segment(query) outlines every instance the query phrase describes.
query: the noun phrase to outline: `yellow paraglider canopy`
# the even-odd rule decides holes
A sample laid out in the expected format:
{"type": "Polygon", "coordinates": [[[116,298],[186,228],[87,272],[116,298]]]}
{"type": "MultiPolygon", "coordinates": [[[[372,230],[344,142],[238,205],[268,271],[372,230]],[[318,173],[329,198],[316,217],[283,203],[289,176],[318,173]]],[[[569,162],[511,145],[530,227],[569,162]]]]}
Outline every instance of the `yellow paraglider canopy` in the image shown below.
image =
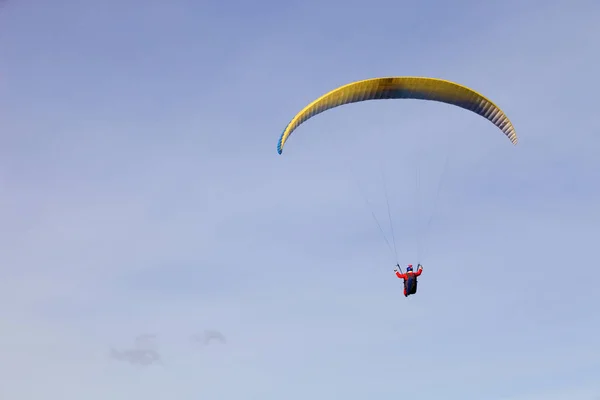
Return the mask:
{"type": "Polygon", "coordinates": [[[346,104],[370,100],[393,99],[417,99],[441,102],[457,106],[472,111],[489,120],[501,130],[513,144],[517,144],[518,140],[515,130],[510,120],[500,108],[481,94],[465,86],[449,81],[435,78],[423,77],[382,77],[353,82],[337,88],[320,97],[308,105],[297,114],[293,118],[282,133],[277,146],[278,154],[282,153],[283,147],[291,134],[301,124],[312,117],[329,109],[346,104]]]}

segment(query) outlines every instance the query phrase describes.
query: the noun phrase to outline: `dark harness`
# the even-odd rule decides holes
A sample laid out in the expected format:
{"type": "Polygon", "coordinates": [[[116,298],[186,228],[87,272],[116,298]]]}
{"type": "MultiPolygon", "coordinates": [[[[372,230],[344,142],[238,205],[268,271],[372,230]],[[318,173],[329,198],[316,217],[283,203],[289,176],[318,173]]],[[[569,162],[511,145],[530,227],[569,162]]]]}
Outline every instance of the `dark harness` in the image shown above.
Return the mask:
{"type": "Polygon", "coordinates": [[[409,275],[407,271],[407,277],[404,281],[404,286],[407,295],[414,294],[417,292],[417,286],[418,282],[417,278],[414,273],[410,274],[409,275]]]}

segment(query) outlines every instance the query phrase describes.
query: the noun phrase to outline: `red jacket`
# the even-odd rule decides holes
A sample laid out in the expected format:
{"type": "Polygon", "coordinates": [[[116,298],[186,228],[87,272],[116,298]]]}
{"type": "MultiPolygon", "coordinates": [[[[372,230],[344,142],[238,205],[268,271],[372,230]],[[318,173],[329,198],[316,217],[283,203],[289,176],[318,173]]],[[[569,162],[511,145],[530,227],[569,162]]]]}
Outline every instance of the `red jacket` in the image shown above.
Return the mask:
{"type": "Polygon", "coordinates": [[[416,271],[418,272],[411,271],[406,273],[401,273],[398,271],[396,271],[396,275],[398,278],[406,280],[407,279],[411,276],[417,277],[421,275],[422,271],[422,268],[420,268],[416,271]]]}

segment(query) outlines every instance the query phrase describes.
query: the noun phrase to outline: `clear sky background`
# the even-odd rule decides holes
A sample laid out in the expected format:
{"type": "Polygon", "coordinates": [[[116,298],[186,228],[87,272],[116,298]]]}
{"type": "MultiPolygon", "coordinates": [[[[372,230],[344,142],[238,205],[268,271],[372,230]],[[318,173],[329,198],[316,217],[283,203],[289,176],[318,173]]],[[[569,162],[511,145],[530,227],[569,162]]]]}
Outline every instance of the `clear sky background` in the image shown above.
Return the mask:
{"type": "Polygon", "coordinates": [[[269,1],[247,2],[124,0],[86,1],[7,0],[0,10],[0,398],[14,400],[231,399],[292,400],[306,399],[591,400],[600,397],[600,297],[597,249],[600,242],[600,130],[597,115],[600,4],[595,0],[563,1],[269,1]],[[334,109],[307,122],[292,135],[281,157],[276,152],[277,139],[290,118],[312,99],[339,85],[358,79],[392,75],[432,76],[457,81],[484,93],[503,108],[514,123],[521,142],[515,147],[488,121],[466,110],[433,102],[407,101],[367,102],[334,109]],[[357,187],[364,188],[385,230],[388,226],[380,165],[384,167],[400,262],[425,264],[417,295],[405,299],[392,270],[396,260],[385,244],[357,187]],[[140,333],[155,333],[166,365],[141,368],[109,359],[109,347],[128,348],[140,333]],[[215,328],[227,335],[228,344],[202,347],[188,341],[192,333],[215,328]],[[419,234],[431,214],[433,221],[426,233],[419,234]],[[437,182],[443,183],[435,205],[437,182]]]}

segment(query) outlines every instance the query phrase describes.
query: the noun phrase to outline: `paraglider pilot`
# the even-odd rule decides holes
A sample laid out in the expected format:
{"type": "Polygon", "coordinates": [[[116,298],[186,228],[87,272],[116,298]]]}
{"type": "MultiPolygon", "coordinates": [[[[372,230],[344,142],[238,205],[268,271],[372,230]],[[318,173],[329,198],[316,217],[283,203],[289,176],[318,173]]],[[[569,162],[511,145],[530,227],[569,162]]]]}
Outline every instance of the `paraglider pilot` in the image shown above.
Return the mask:
{"type": "Polygon", "coordinates": [[[404,280],[404,296],[407,297],[417,292],[417,277],[421,275],[423,268],[421,264],[418,264],[418,268],[417,272],[413,272],[413,267],[411,263],[407,267],[406,273],[401,272],[399,264],[397,264],[394,270],[398,278],[404,280]]]}

